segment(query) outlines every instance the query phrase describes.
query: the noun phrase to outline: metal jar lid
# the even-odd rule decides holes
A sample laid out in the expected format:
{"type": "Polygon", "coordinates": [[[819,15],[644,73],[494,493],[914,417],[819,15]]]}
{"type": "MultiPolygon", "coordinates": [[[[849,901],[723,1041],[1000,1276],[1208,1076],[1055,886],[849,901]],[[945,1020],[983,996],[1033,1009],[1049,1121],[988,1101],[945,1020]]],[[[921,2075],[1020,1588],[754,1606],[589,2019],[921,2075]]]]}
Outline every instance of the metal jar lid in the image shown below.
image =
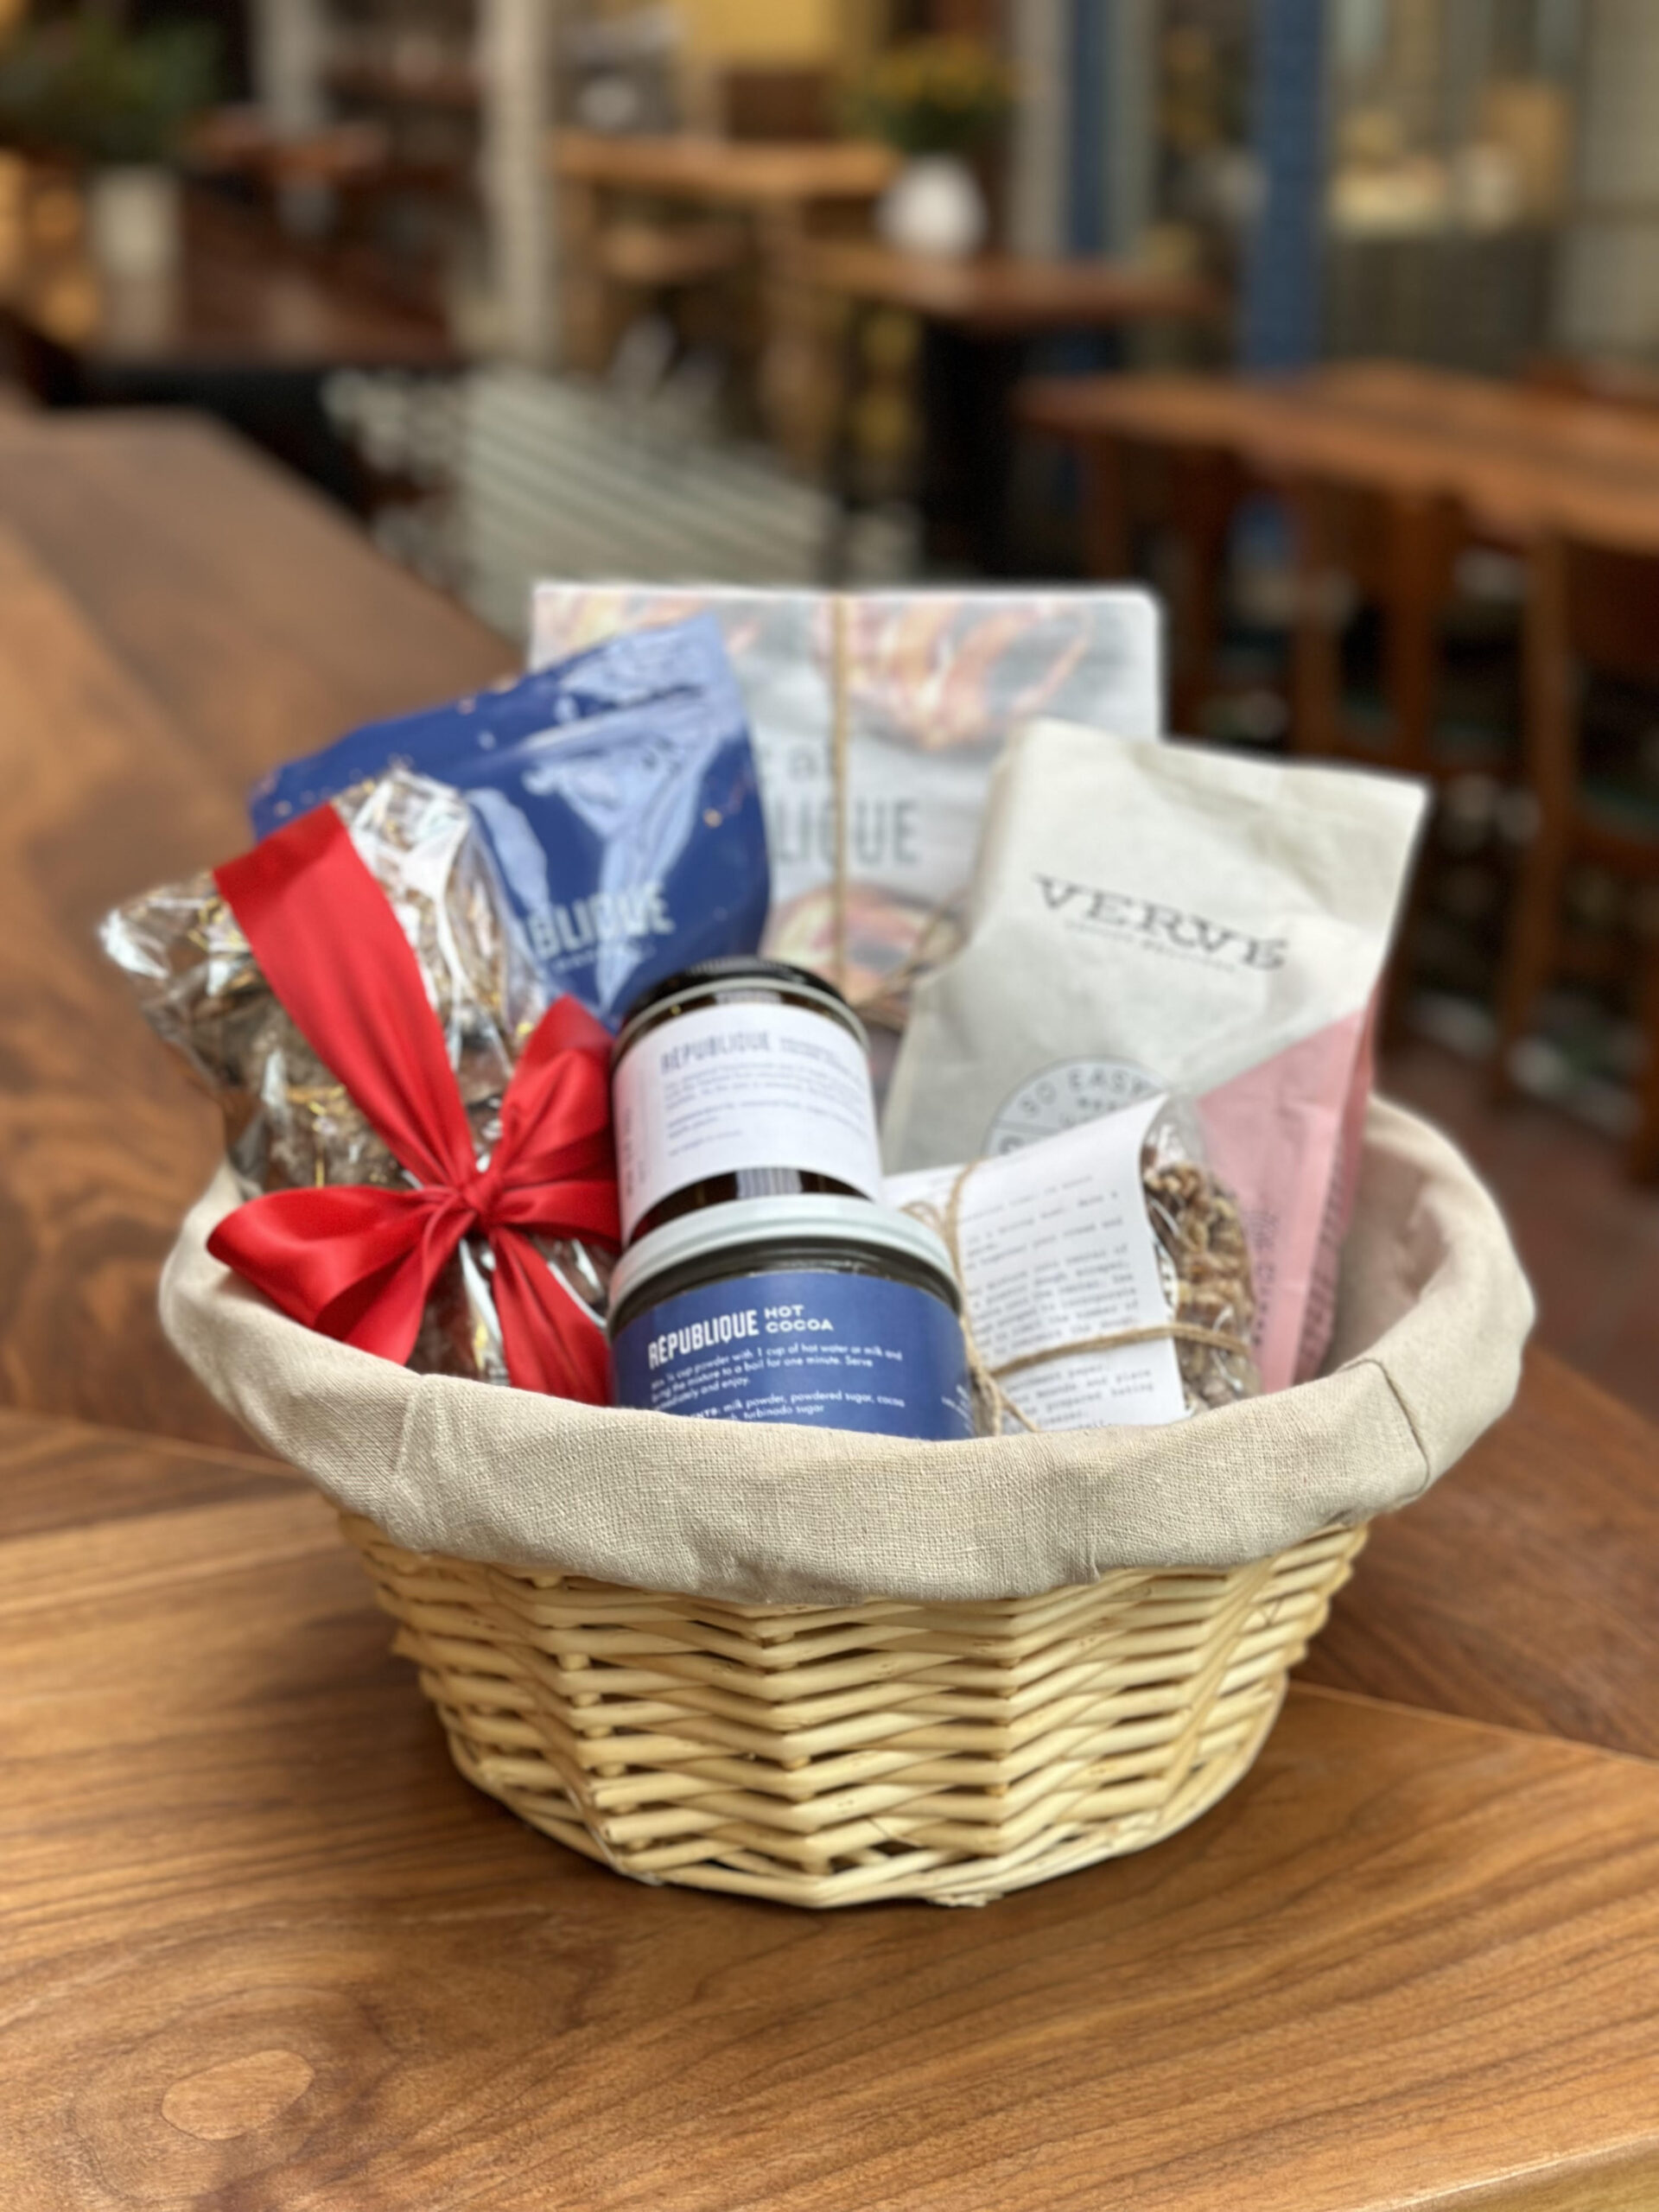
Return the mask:
{"type": "Polygon", "coordinates": [[[609,1307],[614,1315],[643,1283],[673,1268],[717,1253],[742,1251],[763,1269],[768,1247],[816,1243],[878,1257],[884,1254],[931,1270],[954,1300],[959,1295],[948,1249],[940,1236],[911,1214],[865,1199],[820,1195],[795,1195],[729,1201],[675,1218],[641,1238],[623,1254],[611,1278],[609,1307]]]}
{"type": "Polygon", "coordinates": [[[828,979],[788,963],[756,955],[724,955],[694,963],[649,985],[631,1002],[624,1015],[613,1049],[613,1063],[620,1059],[646,1019],[666,1003],[676,1002],[684,1005],[716,1000],[724,991],[749,985],[762,988],[769,986],[815,1002],[825,1013],[852,1030],[868,1051],[868,1038],[859,1017],[839,990],[828,979]]]}

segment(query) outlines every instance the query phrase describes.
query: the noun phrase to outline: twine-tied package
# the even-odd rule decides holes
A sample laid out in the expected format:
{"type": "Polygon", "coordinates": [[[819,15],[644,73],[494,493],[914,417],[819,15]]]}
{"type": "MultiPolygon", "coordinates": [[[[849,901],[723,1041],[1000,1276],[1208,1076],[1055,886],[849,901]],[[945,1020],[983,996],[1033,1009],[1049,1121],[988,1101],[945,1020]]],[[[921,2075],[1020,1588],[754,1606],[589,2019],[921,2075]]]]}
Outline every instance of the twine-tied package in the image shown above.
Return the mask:
{"type": "Polygon", "coordinates": [[[1248,1247],[1236,1204],[1208,1169],[1194,1117],[1185,1104],[1156,1095],[1126,1109],[993,1157],[887,1179],[887,1198],[938,1229],[963,1287],[970,1360],[985,1427],[1000,1433],[1012,1423],[1030,1430],[1161,1424],[1260,1393],[1261,1385],[1249,1346],[1255,1307],[1248,1247]]]}
{"type": "Polygon", "coordinates": [[[707,613],[717,621],[747,709],[761,783],[773,887],[766,950],[830,975],[861,1002],[913,953],[929,918],[963,891],[969,879],[990,773],[1008,733],[1022,719],[1046,712],[1109,725],[1130,738],[1155,739],[1161,728],[1160,626],[1155,602],[1144,590],[810,592],[654,588],[545,582],[535,590],[531,663],[542,668],[607,638],[707,613]]]}

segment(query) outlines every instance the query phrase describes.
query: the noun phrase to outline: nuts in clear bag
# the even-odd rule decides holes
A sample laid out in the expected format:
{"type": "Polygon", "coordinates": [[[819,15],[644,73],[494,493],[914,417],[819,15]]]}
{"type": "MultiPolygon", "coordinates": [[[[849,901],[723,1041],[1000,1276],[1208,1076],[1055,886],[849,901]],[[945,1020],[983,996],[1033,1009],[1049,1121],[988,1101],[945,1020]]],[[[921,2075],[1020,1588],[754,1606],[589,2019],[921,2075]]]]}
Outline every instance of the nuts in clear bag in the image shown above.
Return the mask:
{"type": "Polygon", "coordinates": [[[1251,1344],[1256,1305],[1243,1221],[1234,1198],[1209,1168],[1195,1117],[1185,1103],[1156,1094],[1030,1142],[1013,1141],[969,1164],[888,1178],[887,1198],[940,1230],[963,1290],[972,1371],[985,1427],[996,1433],[1012,1423],[1037,1431],[1171,1422],[1261,1392],[1251,1344]]]}
{"type": "Polygon", "coordinates": [[[1249,1346],[1256,1318],[1256,1301],[1247,1236],[1238,1203],[1206,1164],[1194,1116],[1183,1104],[1169,1102],[1147,1131],[1141,1154],[1141,1183],[1160,1256],[1160,1272],[1171,1316],[1179,1325],[1234,1339],[1234,1344],[1209,1343],[1196,1336],[1176,1336],[1176,1353],[1189,1410],[1198,1412],[1261,1394],[1262,1379],[1249,1346]]]}

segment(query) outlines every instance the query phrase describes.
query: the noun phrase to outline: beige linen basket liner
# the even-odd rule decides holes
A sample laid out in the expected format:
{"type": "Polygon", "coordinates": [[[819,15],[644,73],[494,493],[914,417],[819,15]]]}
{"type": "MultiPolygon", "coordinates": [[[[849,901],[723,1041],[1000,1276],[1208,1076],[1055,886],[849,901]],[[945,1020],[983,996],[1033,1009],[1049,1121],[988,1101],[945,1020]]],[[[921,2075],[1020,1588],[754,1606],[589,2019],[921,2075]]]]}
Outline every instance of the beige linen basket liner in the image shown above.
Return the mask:
{"type": "Polygon", "coordinates": [[[223,1173],[188,1220],[162,1282],[166,1326],[197,1373],[266,1446],[308,1470],[336,1503],[467,1777],[558,1840],[635,1877],[823,1907],[900,1897],[969,1904],[1161,1840],[1207,1808],[1248,1770],[1375,1515],[1418,1496],[1510,1402],[1532,1307],[1497,1209],[1452,1147],[1397,1108],[1374,1105],[1330,1369],[1319,1381],[1163,1429],[1087,1431],[938,1445],[607,1411],[406,1371],[317,1338],[286,1319],[207,1257],[205,1239],[237,1194],[223,1173]]]}

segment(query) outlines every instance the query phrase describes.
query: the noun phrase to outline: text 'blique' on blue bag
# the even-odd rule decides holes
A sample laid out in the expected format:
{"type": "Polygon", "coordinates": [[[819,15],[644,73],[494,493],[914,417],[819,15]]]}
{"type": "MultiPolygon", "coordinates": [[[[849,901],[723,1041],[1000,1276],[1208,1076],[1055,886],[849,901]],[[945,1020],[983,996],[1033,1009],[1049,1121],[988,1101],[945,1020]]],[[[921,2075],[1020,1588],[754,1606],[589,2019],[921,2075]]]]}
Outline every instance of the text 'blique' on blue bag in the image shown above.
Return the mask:
{"type": "Polygon", "coordinates": [[[495,858],[510,903],[551,996],[568,991],[613,1027],[641,988],[695,960],[755,950],[766,924],[770,887],[764,820],[744,707],[715,622],[709,618],[618,637],[512,685],[354,730],[322,751],[270,772],[251,793],[250,813],[257,836],[354,785],[401,765],[464,790],[495,858]]]}

